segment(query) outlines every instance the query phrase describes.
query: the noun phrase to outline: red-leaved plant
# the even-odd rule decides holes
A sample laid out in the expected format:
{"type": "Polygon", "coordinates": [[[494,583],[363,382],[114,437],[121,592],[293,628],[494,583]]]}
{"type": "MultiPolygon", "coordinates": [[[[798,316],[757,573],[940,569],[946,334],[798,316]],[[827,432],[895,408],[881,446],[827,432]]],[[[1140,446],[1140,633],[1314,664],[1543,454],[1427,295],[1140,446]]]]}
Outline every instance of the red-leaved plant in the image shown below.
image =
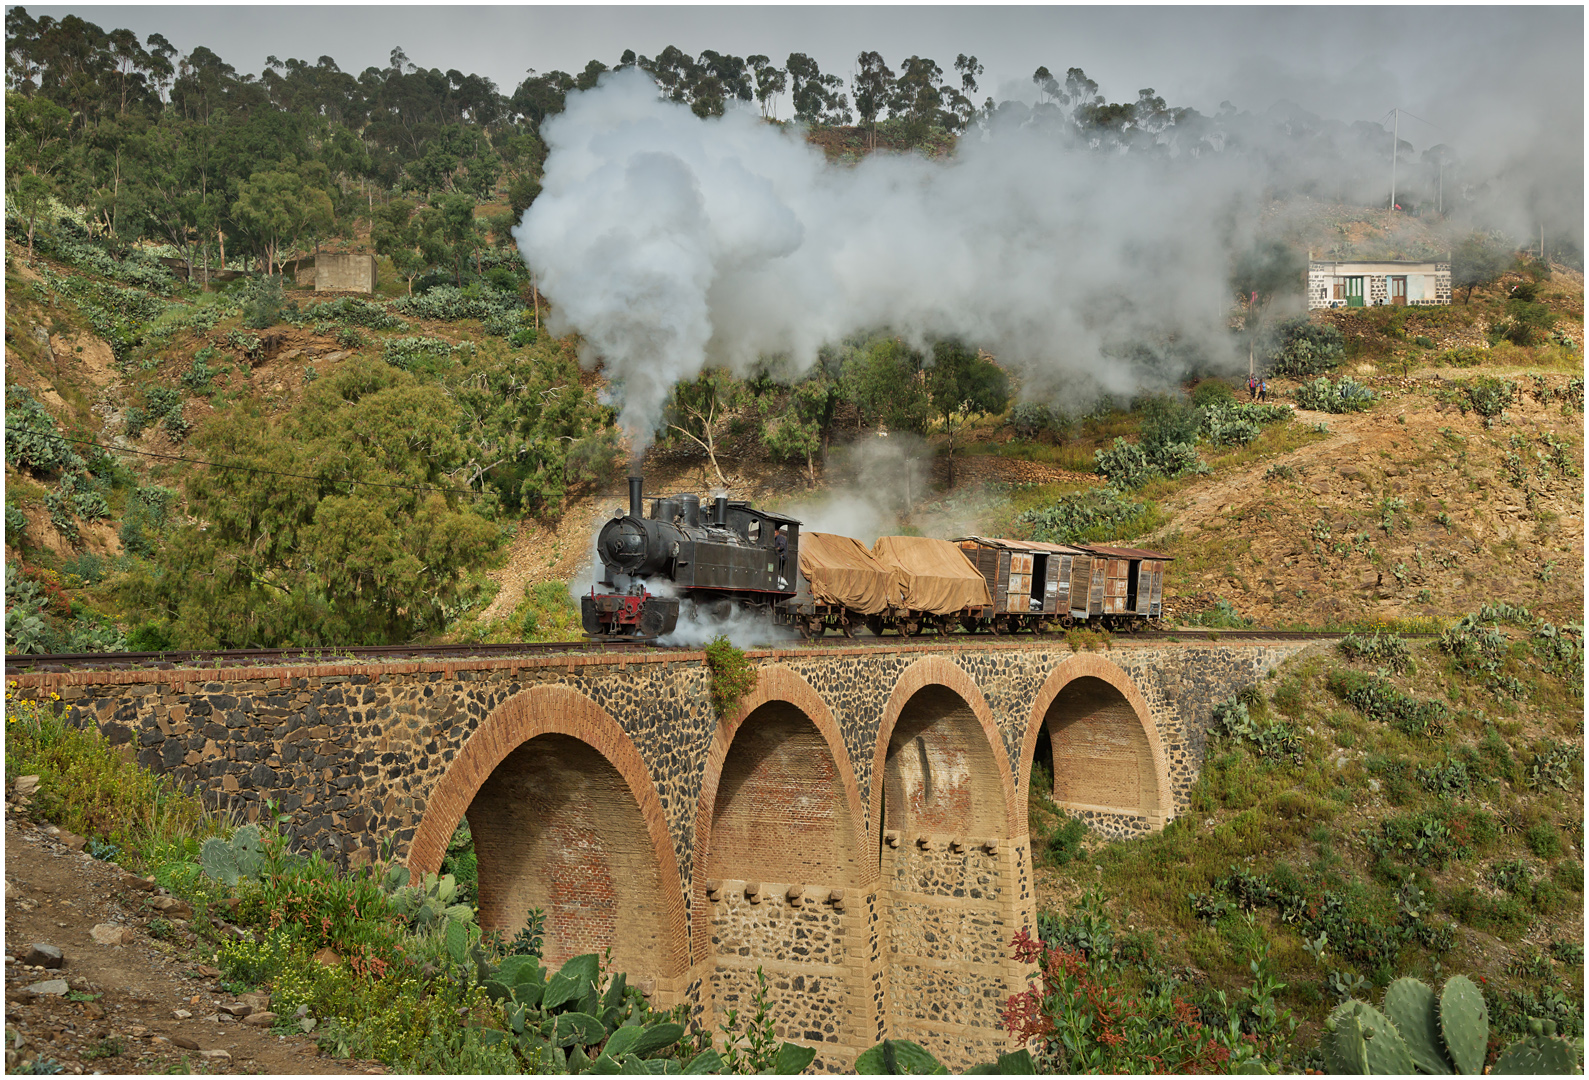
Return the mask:
{"type": "MultiPolygon", "coordinates": [[[[1225,1027],[1206,1024],[1198,1007],[1171,989],[1138,993],[1126,990],[1104,964],[1095,964],[1074,947],[1051,947],[1023,929],[1014,938],[1014,959],[1039,968],[1027,990],[1010,996],[1001,1018],[1014,1040],[1030,1049],[1039,1072],[1084,1073],[1215,1073],[1274,1049],[1244,1030],[1236,1009],[1225,1027]]],[[[1271,994],[1282,986],[1269,980],[1259,959],[1251,964],[1258,982],[1247,991],[1253,1017],[1272,1034],[1280,1025],[1271,994]]]]}

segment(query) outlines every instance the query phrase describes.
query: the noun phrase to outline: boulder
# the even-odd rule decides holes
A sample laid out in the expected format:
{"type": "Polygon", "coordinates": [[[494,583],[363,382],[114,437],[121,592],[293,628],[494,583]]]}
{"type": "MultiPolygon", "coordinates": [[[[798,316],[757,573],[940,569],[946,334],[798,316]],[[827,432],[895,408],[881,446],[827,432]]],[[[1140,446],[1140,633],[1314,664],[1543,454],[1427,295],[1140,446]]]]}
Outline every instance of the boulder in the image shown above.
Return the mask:
{"type": "Polygon", "coordinates": [[[25,775],[17,778],[14,785],[14,792],[20,796],[30,796],[37,792],[40,780],[39,775],[25,775]]]}
{"type": "Polygon", "coordinates": [[[216,1061],[230,1061],[231,1059],[229,1052],[223,1049],[211,1049],[209,1050],[202,1050],[198,1052],[201,1059],[216,1061]]]}
{"type": "Polygon", "coordinates": [[[254,1012],[247,1016],[244,1021],[246,1025],[268,1028],[276,1022],[277,1016],[274,1012],[264,1011],[266,1012],[254,1012]]]}
{"type": "Polygon", "coordinates": [[[62,979],[54,979],[38,982],[25,987],[25,992],[38,996],[63,996],[67,994],[69,988],[67,982],[62,979]]]}
{"type": "Polygon", "coordinates": [[[64,958],[60,949],[52,945],[43,943],[35,943],[30,945],[21,958],[21,962],[26,965],[54,969],[60,969],[64,963],[64,958]]]}
{"type": "Polygon", "coordinates": [[[193,913],[189,904],[177,898],[169,896],[159,896],[149,900],[149,906],[172,918],[180,918],[187,919],[192,917],[193,913]]]}
{"type": "Polygon", "coordinates": [[[169,1038],[174,1046],[193,1051],[197,1051],[199,1047],[197,1042],[184,1036],[174,1035],[169,1038]]]}
{"type": "Polygon", "coordinates": [[[135,939],[134,932],[129,928],[106,923],[94,926],[90,932],[91,938],[97,943],[103,945],[124,945],[131,944],[135,939]]]}

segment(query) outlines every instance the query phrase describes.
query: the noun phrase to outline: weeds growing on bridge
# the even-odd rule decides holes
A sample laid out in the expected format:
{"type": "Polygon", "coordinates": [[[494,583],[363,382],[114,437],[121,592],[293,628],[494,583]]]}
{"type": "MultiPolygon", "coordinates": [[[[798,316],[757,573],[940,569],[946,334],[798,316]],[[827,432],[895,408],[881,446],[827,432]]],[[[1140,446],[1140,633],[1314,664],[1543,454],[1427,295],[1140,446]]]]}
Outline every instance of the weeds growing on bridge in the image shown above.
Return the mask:
{"type": "Polygon", "coordinates": [[[710,678],[710,696],[716,715],[725,719],[732,715],[741,700],[755,688],[757,677],[755,667],[740,649],[732,645],[726,636],[719,635],[705,648],[706,662],[710,678]]]}

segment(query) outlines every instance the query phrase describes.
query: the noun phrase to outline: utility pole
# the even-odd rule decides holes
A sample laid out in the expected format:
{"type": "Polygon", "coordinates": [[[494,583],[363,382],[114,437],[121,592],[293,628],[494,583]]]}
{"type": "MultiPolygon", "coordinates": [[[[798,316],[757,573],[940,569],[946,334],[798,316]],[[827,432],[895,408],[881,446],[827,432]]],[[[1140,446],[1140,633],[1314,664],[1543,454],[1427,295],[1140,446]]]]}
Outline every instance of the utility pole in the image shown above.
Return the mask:
{"type": "Polygon", "coordinates": [[[1437,213],[1443,217],[1443,170],[1444,154],[1441,154],[1438,159],[1439,169],[1439,180],[1437,192],[1437,213]]]}
{"type": "Polygon", "coordinates": [[[1399,148],[1399,107],[1393,110],[1394,118],[1393,125],[1393,152],[1390,202],[1388,214],[1393,213],[1395,208],[1396,177],[1397,155],[1399,148]]]}

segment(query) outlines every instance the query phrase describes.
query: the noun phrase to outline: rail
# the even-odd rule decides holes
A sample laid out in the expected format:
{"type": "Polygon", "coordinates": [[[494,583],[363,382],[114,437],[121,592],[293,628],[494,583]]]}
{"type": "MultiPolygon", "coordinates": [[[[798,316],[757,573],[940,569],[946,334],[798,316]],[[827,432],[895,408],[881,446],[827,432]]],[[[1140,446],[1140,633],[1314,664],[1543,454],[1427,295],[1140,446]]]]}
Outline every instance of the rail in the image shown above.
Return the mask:
{"type": "MultiPolygon", "coordinates": [[[[6,672],[136,668],[161,669],[277,665],[283,662],[327,662],[491,657],[572,652],[621,652],[639,649],[696,649],[700,646],[661,646],[653,640],[611,640],[443,645],[351,646],[347,647],[78,653],[62,654],[7,654],[5,660],[6,672]]],[[[1117,641],[1327,640],[1340,639],[1353,631],[1305,631],[1252,628],[1232,629],[1199,628],[1149,629],[1115,636],[1117,641]]],[[[797,639],[770,644],[821,647],[824,642],[849,646],[885,646],[903,643],[928,644],[939,639],[932,634],[915,638],[858,636],[850,640],[834,633],[821,640],[803,643],[797,639]]],[[[1063,634],[1029,635],[964,635],[956,632],[950,639],[973,638],[980,643],[1063,641],[1063,634]]],[[[1407,632],[1404,637],[1435,636],[1426,632],[1407,632]]]]}

